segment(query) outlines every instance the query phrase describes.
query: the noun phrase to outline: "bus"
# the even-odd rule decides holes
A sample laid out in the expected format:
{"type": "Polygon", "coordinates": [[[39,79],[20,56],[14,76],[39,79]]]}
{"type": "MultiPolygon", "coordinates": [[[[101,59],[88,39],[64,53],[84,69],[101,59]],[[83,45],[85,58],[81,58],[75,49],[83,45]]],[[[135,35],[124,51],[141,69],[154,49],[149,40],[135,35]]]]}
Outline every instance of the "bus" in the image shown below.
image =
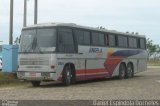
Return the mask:
{"type": "Polygon", "coordinates": [[[17,75],[19,79],[29,81],[31,82],[33,86],[39,86],[42,81],[59,81],[63,83],[63,84],[67,86],[76,82],[77,81],[87,80],[101,78],[105,78],[118,77],[121,79],[128,78],[132,78],[136,73],[144,71],[147,69],[147,60],[146,41],[146,37],[143,35],[134,34],[119,32],[114,30],[110,30],[95,28],[84,26],[79,25],[72,23],[50,23],[46,24],[39,24],[26,27],[22,29],[19,52],[18,61],[19,67],[18,65],[18,70],[17,75]]]}

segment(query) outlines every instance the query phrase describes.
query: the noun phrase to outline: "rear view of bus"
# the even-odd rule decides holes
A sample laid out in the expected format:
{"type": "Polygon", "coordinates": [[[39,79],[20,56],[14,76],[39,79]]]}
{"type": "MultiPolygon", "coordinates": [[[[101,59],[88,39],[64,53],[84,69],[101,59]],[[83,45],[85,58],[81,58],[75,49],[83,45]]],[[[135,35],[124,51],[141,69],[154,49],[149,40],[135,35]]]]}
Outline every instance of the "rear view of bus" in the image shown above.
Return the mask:
{"type": "Polygon", "coordinates": [[[19,66],[17,74],[18,78],[22,80],[31,81],[33,86],[39,86],[42,81],[61,81],[65,85],[69,85],[76,82],[76,81],[87,80],[98,78],[104,78],[119,77],[120,79],[127,78],[131,78],[135,75],[133,74],[147,70],[147,61],[146,40],[145,36],[138,35],[119,32],[111,30],[99,29],[90,27],[82,26],[70,23],[66,24],[67,23],[52,23],[48,24],[41,24],[28,27],[22,29],[20,46],[19,51],[19,66]]]}

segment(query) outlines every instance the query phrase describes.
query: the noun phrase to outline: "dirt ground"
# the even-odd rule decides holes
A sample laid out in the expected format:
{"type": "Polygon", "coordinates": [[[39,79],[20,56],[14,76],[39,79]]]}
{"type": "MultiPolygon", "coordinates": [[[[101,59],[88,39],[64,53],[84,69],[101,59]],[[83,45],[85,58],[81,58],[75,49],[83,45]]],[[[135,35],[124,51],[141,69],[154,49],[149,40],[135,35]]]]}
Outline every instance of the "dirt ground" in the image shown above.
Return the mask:
{"type": "Polygon", "coordinates": [[[75,84],[68,87],[64,87],[61,83],[49,82],[51,83],[43,83],[40,87],[34,88],[31,84],[27,84],[22,86],[2,87],[0,89],[0,100],[96,100],[98,99],[103,100],[110,99],[132,100],[160,100],[160,68],[149,68],[148,71],[143,72],[135,75],[135,77],[130,79],[126,79],[120,80],[115,78],[111,79],[103,79],[88,81],[79,82],[75,84]]]}

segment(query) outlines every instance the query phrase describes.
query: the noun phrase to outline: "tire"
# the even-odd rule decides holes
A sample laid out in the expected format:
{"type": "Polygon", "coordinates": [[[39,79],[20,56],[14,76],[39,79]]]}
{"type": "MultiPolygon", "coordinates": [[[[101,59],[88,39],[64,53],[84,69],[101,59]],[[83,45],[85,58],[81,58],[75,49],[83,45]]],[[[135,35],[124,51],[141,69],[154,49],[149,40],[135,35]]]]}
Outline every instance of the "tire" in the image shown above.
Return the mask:
{"type": "Polygon", "coordinates": [[[64,68],[63,75],[63,85],[68,86],[70,85],[72,81],[71,82],[72,73],[71,75],[71,70],[69,66],[67,66],[64,68]]]}
{"type": "Polygon", "coordinates": [[[41,85],[39,84],[42,82],[38,81],[33,81],[31,82],[33,87],[37,87],[41,85]]]}
{"type": "Polygon", "coordinates": [[[134,74],[133,66],[130,62],[127,66],[126,78],[131,78],[135,75],[134,74]]]}
{"type": "Polygon", "coordinates": [[[125,64],[121,63],[119,67],[119,79],[124,79],[125,77],[126,69],[125,64]]]}
{"type": "Polygon", "coordinates": [[[76,82],[76,77],[74,72],[72,70],[71,73],[71,84],[75,84],[76,82]]]}

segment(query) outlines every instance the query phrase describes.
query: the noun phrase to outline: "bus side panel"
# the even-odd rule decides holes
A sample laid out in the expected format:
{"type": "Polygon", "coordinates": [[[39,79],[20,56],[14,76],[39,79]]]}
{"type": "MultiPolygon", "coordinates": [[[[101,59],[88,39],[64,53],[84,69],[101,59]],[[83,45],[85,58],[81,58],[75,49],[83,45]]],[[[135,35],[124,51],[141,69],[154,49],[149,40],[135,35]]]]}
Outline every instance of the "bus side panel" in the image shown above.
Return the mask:
{"type": "Polygon", "coordinates": [[[89,52],[89,55],[86,57],[88,57],[86,61],[87,61],[86,64],[86,79],[99,78],[105,77],[109,77],[109,74],[105,68],[104,64],[104,60],[105,61],[107,57],[106,58],[107,48],[105,47],[91,46],[91,47],[88,52],[89,52]]]}
{"type": "Polygon", "coordinates": [[[107,71],[104,66],[104,63],[105,59],[89,59],[91,60],[87,60],[87,64],[86,75],[86,79],[97,78],[105,77],[109,77],[109,73],[107,71]]]}
{"type": "Polygon", "coordinates": [[[75,66],[75,70],[74,70],[76,74],[76,79],[79,80],[84,80],[85,78],[85,59],[83,59],[79,58],[79,54],[57,54],[57,66],[56,70],[57,68],[57,72],[56,76],[57,74],[57,79],[58,81],[62,81],[62,76],[64,69],[64,67],[68,64],[73,64],[75,66]]]}
{"type": "Polygon", "coordinates": [[[111,77],[118,76],[119,74],[119,66],[121,62],[123,62],[127,65],[129,62],[133,63],[135,73],[146,70],[146,54],[145,50],[139,50],[129,49],[131,50],[125,49],[104,48],[100,47],[99,48],[97,47],[92,47],[89,49],[90,48],[85,48],[85,52],[82,52],[82,54],[57,54],[58,61],[57,62],[58,67],[57,76],[63,77],[62,76],[62,72],[65,65],[65,64],[69,63],[73,63],[75,66],[76,76],[76,80],[82,80],[94,78],[107,77],[111,77]],[[94,49],[92,48],[95,48],[98,50],[103,52],[96,52],[90,51],[94,49]],[[88,49],[88,53],[87,51],[88,49]]]}
{"type": "Polygon", "coordinates": [[[132,57],[133,58],[138,62],[134,65],[135,69],[135,71],[134,69],[135,73],[142,72],[142,71],[146,71],[147,69],[147,52],[144,50],[142,50],[142,52],[132,57]]]}
{"type": "Polygon", "coordinates": [[[89,49],[90,51],[90,46],[80,45],[78,45],[78,56],[77,54],[76,59],[77,60],[78,60],[76,65],[75,63],[76,71],[76,80],[85,80],[86,78],[86,70],[88,69],[86,69],[88,61],[89,58],[90,60],[90,56],[89,49]]]}
{"type": "MultiPolygon", "coordinates": [[[[113,71],[112,77],[114,76],[118,76],[119,74],[119,66],[121,62],[124,62],[126,65],[127,68],[127,64],[130,62],[133,63],[134,73],[135,73],[139,72],[144,71],[146,70],[147,62],[147,54],[145,50],[139,50],[129,49],[131,50],[127,49],[109,49],[108,52],[108,59],[107,57],[105,64],[106,62],[106,66],[113,66],[117,67],[111,70],[112,71],[113,71]],[[116,63],[118,64],[115,63],[117,60],[118,58],[119,62],[116,63]],[[110,64],[113,63],[115,64],[110,64]],[[110,62],[111,61],[113,62],[110,62]]],[[[110,69],[109,67],[108,69],[110,69]]]]}

